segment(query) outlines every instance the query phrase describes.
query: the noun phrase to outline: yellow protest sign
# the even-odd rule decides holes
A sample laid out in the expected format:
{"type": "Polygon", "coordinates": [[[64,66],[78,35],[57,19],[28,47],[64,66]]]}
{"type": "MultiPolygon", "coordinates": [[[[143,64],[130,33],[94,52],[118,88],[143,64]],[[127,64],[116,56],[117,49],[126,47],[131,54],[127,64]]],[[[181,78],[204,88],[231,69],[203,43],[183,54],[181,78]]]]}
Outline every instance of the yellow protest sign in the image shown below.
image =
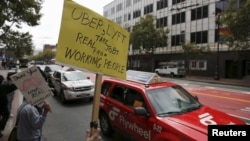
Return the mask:
{"type": "Polygon", "coordinates": [[[119,25],[112,21],[111,21],[87,8],[76,3],[70,0],[65,0],[64,3],[61,25],[56,54],[56,62],[62,64],[66,64],[70,66],[81,68],[89,70],[124,79],[126,78],[127,61],[129,41],[129,33],[119,25]]]}

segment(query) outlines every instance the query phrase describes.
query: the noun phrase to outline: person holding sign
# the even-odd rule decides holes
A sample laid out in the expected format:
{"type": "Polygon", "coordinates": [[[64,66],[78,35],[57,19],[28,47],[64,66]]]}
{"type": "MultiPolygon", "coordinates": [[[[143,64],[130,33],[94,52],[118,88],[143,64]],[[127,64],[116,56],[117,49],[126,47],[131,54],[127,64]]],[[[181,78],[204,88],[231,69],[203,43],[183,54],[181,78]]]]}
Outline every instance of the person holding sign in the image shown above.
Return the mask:
{"type": "Polygon", "coordinates": [[[34,106],[27,102],[25,98],[23,102],[18,109],[19,116],[19,120],[17,126],[17,137],[19,141],[41,141],[42,132],[42,128],[46,120],[47,115],[50,110],[51,112],[51,108],[49,104],[45,101],[35,106],[34,106]]]}
{"type": "Polygon", "coordinates": [[[101,141],[102,139],[100,135],[100,128],[98,128],[96,132],[91,136],[90,130],[87,130],[86,133],[86,141],[101,141]]]}

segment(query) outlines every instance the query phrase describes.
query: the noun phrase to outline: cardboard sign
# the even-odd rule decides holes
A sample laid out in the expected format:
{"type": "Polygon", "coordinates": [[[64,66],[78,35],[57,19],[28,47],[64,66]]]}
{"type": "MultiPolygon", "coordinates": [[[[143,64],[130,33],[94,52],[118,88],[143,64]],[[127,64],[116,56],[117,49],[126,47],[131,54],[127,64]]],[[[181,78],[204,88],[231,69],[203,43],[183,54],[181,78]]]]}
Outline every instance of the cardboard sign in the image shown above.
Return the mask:
{"type": "Polygon", "coordinates": [[[65,0],[63,9],[61,25],[56,54],[56,62],[63,65],[64,64],[68,66],[86,69],[91,71],[100,73],[116,77],[123,79],[126,79],[127,61],[129,42],[129,33],[119,25],[113,21],[109,20],[87,8],[76,3],[70,0],[65,0]]]}
{"type": "Polygon", "coordinates": [[[52,92],[47,83],[43,77],[40,71],[36,66],[32,66],[32,67],[26,69],[18,73],[11,76],[11,79],[13,82],[21,92],[28,102],[32,104],[32,105],[36,105],[44,101],[47,97],[52,96],[52,92]]]}

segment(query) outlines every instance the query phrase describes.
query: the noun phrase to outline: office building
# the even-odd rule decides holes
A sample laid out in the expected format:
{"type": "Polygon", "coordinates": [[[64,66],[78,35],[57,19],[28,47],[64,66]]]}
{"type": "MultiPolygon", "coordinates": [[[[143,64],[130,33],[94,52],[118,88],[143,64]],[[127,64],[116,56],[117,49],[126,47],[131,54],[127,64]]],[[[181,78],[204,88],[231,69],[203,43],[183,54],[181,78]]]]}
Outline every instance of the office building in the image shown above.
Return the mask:
{"type": "MultiPolygon", "coordinates": [[[[169,30],[168,37],[168,46],[155,48],[154,54],[148,54],[142,51],[134,51],[132,46],[130,46],[128,61],[128,68],[135,68],[140,70],[153,71],[148,61],[154,61],[154,68],[158,67],[159,64],[163,62],[176,61],[184,63],[186,67],[192,75],[209,76],[214,77],[215,73],[221,77],[226,78],[234,78],[241,79],[250,76],[250,55],[249,57],[250,50],[238,51],[237,53],[229,49],[227,45],[223,44],[218,44],[218,25],[216,22],[219,13],[226,9],[229,3],[229,0],[114,0],[103,7],[103,15],[119,24],[129,31],[132,31],[133,26],[140,21],[140,18],[148,14],[152,14],[155,18],[154,24],[156,28],[159,28],[161,24],[164,28],[169,30]],[[193,57],[187,61],[185,58],[182,47],[180,44],[181,41],[190,42],[194,42],[200,46],[209,46],[211,52],[208,53],[200,57],[193,57]]],[[[242,2],[245,0],[239,0],[238,3],[242,2]]]]}

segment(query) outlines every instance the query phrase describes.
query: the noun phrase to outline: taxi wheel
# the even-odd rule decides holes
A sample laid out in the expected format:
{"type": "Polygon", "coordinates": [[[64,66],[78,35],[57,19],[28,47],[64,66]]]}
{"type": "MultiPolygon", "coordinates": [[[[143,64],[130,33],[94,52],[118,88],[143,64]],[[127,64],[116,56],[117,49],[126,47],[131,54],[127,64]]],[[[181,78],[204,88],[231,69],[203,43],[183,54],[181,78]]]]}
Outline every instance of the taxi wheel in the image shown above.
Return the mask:
{"type": "Polygon", "coordinates": [[[99,117],[100,122],[100,126],[102,133],[106,136],[110,136],[108,137],[112,136],[113,132],[112,125],[111,127],[110,121],[106,113],[105,112],[101,112],[100,115],[100,119],[99,117]]]}

